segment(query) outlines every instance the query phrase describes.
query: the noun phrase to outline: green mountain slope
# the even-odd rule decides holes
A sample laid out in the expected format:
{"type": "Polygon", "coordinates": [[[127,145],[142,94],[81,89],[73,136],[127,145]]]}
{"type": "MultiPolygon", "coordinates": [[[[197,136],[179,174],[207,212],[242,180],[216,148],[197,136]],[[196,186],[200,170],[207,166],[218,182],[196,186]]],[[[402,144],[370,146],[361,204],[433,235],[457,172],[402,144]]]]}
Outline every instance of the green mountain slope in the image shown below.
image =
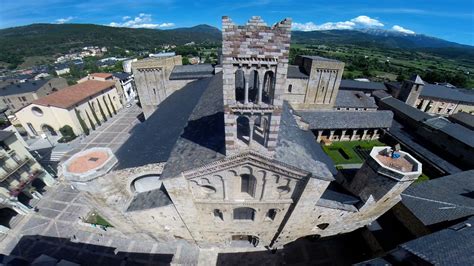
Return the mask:
{"type": "MultiPolygon", "coordinates": [[[[190,42],[201,43],[214,43],[219,46],[221,39],[221,33],[219,29],[206,25],[200,25],[189,28],[182,28],[166,30],[119,28],[89,24],[33,24],[31,25],[0,30],[0,61],[16,65],[20,64],[25,58],[33,56],[51,56],[62,53],[66,53],[70,50],[92,45],[112,47],[117,47],[134,51],[141,51],[145,50],[152,51],[157,47],[163,44],[174,44],[179,45],[190,42]]],[[[358,31],[354,30],[332,30],[330,31],[317,31],[309,32],[293,31],[292,36],[292,41],[297,44],[312,45],[322,44],[332,46],[338,46],[342,45],[367,48],[405,50],[413,52],[423,52],[444,58],[458,60],[464,64],[474,65],[474,47],[455,43],[419,34],[413,35],[402,34],[391,31],[377,30],[358,31]]]]}

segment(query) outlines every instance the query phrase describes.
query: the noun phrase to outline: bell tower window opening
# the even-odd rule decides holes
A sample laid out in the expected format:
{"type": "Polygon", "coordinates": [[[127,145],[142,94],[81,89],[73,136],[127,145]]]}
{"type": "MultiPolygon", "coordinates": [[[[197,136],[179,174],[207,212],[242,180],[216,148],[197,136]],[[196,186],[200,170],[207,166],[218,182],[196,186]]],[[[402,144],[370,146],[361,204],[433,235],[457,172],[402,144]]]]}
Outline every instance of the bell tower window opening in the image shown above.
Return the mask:
{"type": "Polygon", "coordinates": [[[244,174],[242,175],[241,176],[241,193],[246,193],[251,196],[254,197],[255,190],[255,186],[256,180],[254,176],[248,174],[244,174]]]}
{"type": "Polygon", "coordinates": [[[275,218],[277,213],[277,210],[275,209],[269,209],[266,215],[267,220],[272,220],[272,222],[275,218]]]}
{"type": "Polygon", "coordinates": [[[244,103],[245,99],[245,75],[243,70],[239,68],[235,73],[234,75],[235,93],[236,101],[242,103],[244,103]]]}

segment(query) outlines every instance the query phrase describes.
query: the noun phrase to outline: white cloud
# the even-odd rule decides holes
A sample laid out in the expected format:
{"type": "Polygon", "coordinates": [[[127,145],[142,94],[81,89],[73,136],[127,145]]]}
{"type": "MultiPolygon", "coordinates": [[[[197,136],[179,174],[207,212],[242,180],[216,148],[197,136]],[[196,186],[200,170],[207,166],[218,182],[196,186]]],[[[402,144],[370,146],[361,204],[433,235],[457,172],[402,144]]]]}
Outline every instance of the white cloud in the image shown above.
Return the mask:
{"type": "Polygon", "coordinates": [[[292,26],[293,30],[308,31],[324,30],[343,29],[365,28],[368,27],[381,27],[385,25],[378,20],[371,18],[367,16],[359,16],[348,21],[336,22],[328,22],[318,25],[313,22],[302,23],[294,22],[292,26]]]}
{"type": "Polygon", "coordinates": [[[113,22],[109,23],[109,26],[116,27],[140,28],[147,28],[151,29],[164,28],[171,27],[175,26],[175,24],[170,22],[160,23],[162,24],[153,23],[151,14],[140,13],[139,15],[132,19],[131,18],[130,16],[124,16],[122,19],[125,21],[121,23],[113,22]]]}
{"type": "Polygon", "coordinates": [[[54,21],[58,24],[63,24],[68,22],[74,19],[74,17],[70,16],[69,17],[63,18],[61,18],[54,21]]]}
{"type": "Polygon", "coordinates": [[[404,28],[398,25],[394,25],[391,29],[395,31],[407,34],[415,34],[415,32],[411,30],[404,28]]]}
{"type": "Polygon", "coordinates": [[[379,21],[379,20],[371,18],[367,16],[361,15],[363,16],[359,16],[353,19],[351,19],[351,21],[360,25],[370,27],[382,27],[385,25],[379,21]]]}

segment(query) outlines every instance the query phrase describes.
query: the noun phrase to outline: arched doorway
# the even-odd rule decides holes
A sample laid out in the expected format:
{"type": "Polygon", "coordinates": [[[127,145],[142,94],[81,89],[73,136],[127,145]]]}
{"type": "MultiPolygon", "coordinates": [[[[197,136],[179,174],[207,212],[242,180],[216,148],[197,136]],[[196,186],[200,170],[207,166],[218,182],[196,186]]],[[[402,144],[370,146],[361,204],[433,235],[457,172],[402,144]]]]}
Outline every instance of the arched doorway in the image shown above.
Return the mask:
{"type": "Polygon", "coordinates": [[[12,222],[14,218],[19,214],[10,208],[6,207],[0,209],[0,225],[5,227],[11,229],[12,222]]]}
{"type": "Polygon", "coordinates": [[[249,118],[245,116],[241,116],[237,118],[237,138],[244,142],[244,143],[249,144],[250,142],[250,127],[249,118]]]}
{"type": "Polygon", "coordinates": [[[19,202],[20,202],[26,206],[31,208],[31,207],[30,203],[32,199],[33,198],[27,195],[26,195],[23,191],[19,193],[17,197],[19,202]]]}
{"type": "Polygon", "coordinates": [[[244,103],[245,97],[245,77],[244,72],[243,70],[239,68],[235,73],[235,93],[236,101],[242,103],[244,103]]]}
{"type": "Polygon", "coordinates": [[[41,128],[43,132],[44,133],[51,136],[56,136],[58,135],[56,131],[50,126],[46,124],[43,124],[41,127],[41,128]]]}
{"type": "Polygon", "coordinates": [[[259,237],[251,235],[232,235],[231,240],[232,240],[231,245],[233,247],[247,247],[252,246],[257,247],[259,243],[259,237]]]}
{"type": "Polygon", "coordinates": [[[46,183],[45,185],[44,181],[39,178],[36,178],[32,181],[31,185],[35,188],[37,192],[42,193],[46,192],[45,191],[46,183]]]}
{"type": "Polygon", "coordinates": [[[274,77],[274,73],[271,71],[267,71],[264,76],[264,80],[262,96],[262,100],[264,103],[271,104],[272,102],[273,97],[274,93],[274,84],[275,80],[274,77]]]}
{"type": "Polygon", "coordinates": [[[249,79],[249,101],[255,103],[259,102],[258,101],[258,97],[259,79],[259,75],[257,71],[255,70],[251,72],[249,79]]]}
{"type": "Polygon", "coordinates": [[[255,120],[255,122],[253,135],[253,139],[258,143],[263,146],[265,146],[266,139],[266,135],[268,131],[268,121],[267,117],[263,116],[259,117],[255,120]]]}

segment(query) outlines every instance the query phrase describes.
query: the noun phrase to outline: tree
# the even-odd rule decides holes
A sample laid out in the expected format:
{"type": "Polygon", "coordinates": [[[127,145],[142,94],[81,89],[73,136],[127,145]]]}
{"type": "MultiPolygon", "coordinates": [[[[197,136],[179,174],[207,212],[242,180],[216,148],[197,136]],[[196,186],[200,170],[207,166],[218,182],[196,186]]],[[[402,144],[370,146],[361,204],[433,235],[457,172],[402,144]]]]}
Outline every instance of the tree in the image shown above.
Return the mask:
{"type": "Polygon", "coordinates": [[[112,114],[106,100],[106,98],[104,94],[103,99],[104,103],[108,112],[109,116],[112,117],[112,114]]]}
{"type": "Polygon", "coordinates": [[[190,64],[189,59],[187,56],[183,56],[182,59],[182,64],[185,65],[189,65],[190,64]]]}
{"type": "Polygon", "coordinates": [[[91,126],[92,130],[95,130],[95,126],[91,118],[90,117],[88,112],[86,111],[88,110],[84,110],[88,119],[89,122],[91,126]]]}
{"type": "Polygon", "coordinates": [[[100,102],[98,98],[97,97],[97,101],[100,111],[100,112],[104,120],[105,123],[107,120],[107,118],[100,102]]]}
{"type": "Polygon", "coordinates": [[[95,120],[98,126],[99,125],[100,127],[101,123],[97,116],[96,111],[93,107],[91,103],[89,101],[88,104],[95,120]]]}
{"type": "Polygon", "coordinates": [[[59,129],[60,132],[63,137],[76,137],[76,136],[71,126],[67,125],[65,125],[59,129]]]}
{"type": "Polygon", "coordinates": [[[80,115],[80,114],[79,110],[75,109],[76,116],[79,121],[80,124],[83,131],[85,135],[89,135],[89,129],[86,124],[85,122],[80,115]]]}
{"type": "Polygon", "coordinates": [[[110,97],[110,94],[107,95],[111,105],[114,115],[118,114],[117,113],[114,105],[110,97]]]}
{"type": "Polygon", "coordinates": [[[76,138],[76,136],[71,126],[67,125],[64,126],[59,129],[59,130],[62,136],[64,136],[57,142],[64,143],[68,142],[76,138]]]}

